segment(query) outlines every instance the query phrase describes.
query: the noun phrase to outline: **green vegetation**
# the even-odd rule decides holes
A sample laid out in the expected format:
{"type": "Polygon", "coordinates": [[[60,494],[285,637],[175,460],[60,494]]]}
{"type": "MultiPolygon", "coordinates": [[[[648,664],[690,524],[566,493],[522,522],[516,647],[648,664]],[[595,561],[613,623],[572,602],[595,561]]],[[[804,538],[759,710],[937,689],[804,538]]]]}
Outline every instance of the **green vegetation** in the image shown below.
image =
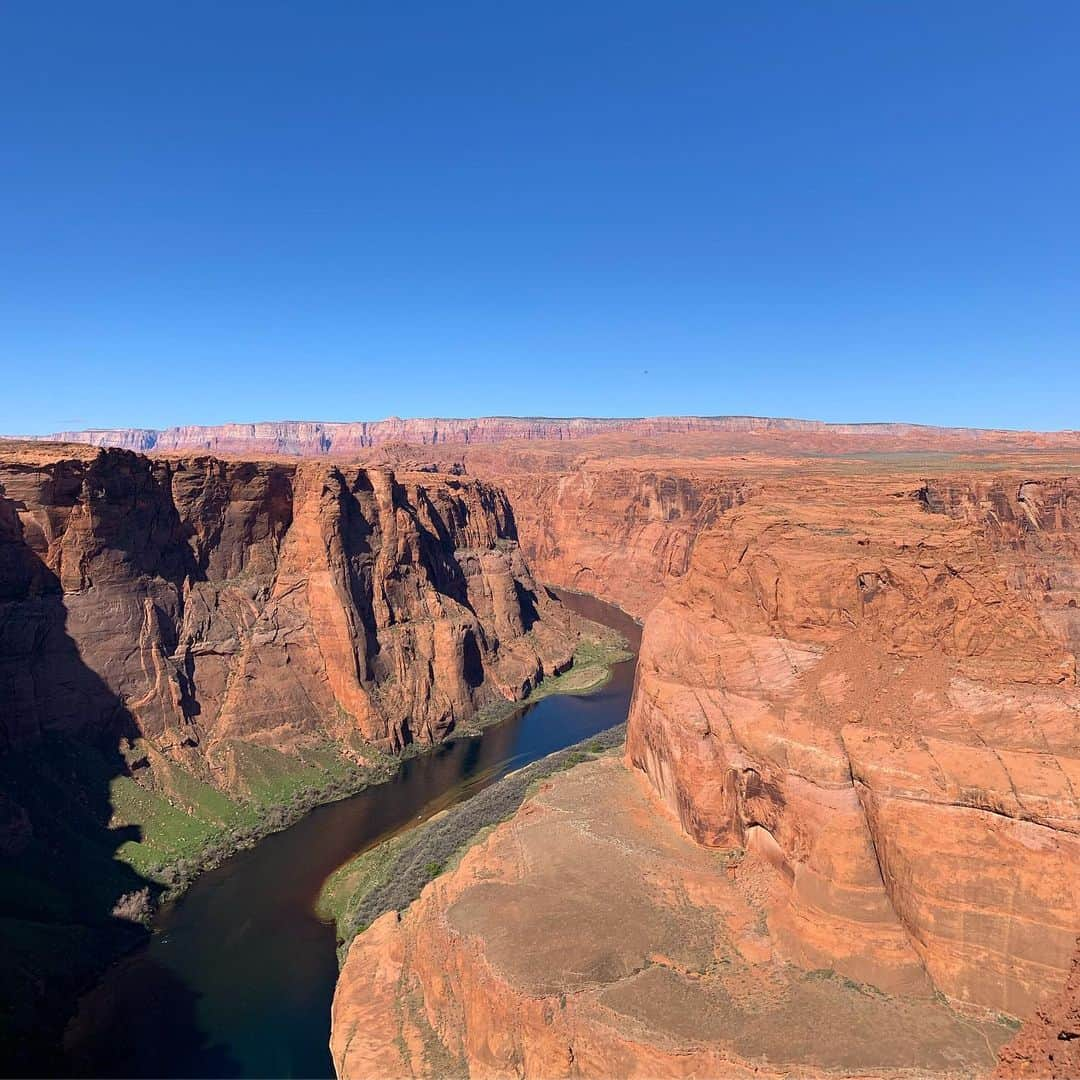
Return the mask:
{"type": "Polygon", "coordinates": [[[125,764],[115,750],[111,753],[48,734],[29,751],[11,750],[0,758],[0,815],[3,819],[4,858],[0,884],[0,983],[0,1045],[17,1046],[48,1017],[63,1009],[90,977],[120,952],[141,940],[147,930],[125,916],[136,909],[124,907],[119,917],[112,914],[120,899],[138,893],[147,883],[131,866],[114,857],[118,846],[135,838],[134,829],[111,826],[110,781],[125,764]]]}
{"type": "Polygon", "coordinates": [[[50,733],[31,748],[0,757],[0,840],[5,844],[0,890],[0,1042],[29,1041],[45,1047],[55,1042],[56,1031],[47,1025],[61,1022],[73,997],[111,960],[144,939],[156,904],[182,891],[199,872],[216,865],[234,852],[291,823],[318,804],[346,796],[390,776],[397,763],[368,750],[371,765],[362,770],[329,746],[306,750],[293,759],[279,752],[243,745],[234,757],[236,781],[243,795],[229,797],[138,741],[111,750],[50,733]]]}
{"type": "MultiPolygon", "coordinates": [[[[283,805],[309,792],[355,779],[357,768],[329,746],[312,750],[302,749],[290,754],[271,748],[238,741],[232,744],[231,749],[237,772],[239,786],[246,790],[254,802],[261,805],[283,805]]],[[[365,747],[365,754],[370,757],[377,754],[371,747],[365,747]]]]}
{"type": "Polygon", "coordinates": [[[808,981],[834,981],[848,990],[872,997],[888,997],[883,990],[873,984],[859,982],[841,975],[834,970],[824,968],[807,971],[803,977],[808,981]]]}
{"type": "Polygon", "coordinates": [[[327,880],[315,908],[321,917],[336,922],[341,955],[351,939],[388,910],[401,910],[413,901],[431,879],[454,867],[467,850],[482,839],[499,823],[508,819],[544,779],[593,757],[621,749],[625,736],[625,723],[535,762],[504,777],[482,791],[408,831],[390,836],[346,863],[327,880]]]}
{"type": "Polygon", "coordinates": [[[592,692],[600,688],[610,679],[612,665],[631,659],[633,655],[629,650],[624,639],[615,630],[589,623],[574,654],[572,665],[564,673],[544,679],[525,701],[532,702],[554,694],[580,694],[592,692]]]}
{"type": "MultiPolygon", "coordinates": [[[[175,806],[176,792],[170,792],[169,809],[136,819],[144,827],[141,841],[121,848],[118,855],[174,895],[182,891],[199,872],[219,864],[232,853],[253,846],[260,838],[293,824],[314,807],[358,793],[366,787],[389,779],[397,767],[397,760],[366,745],[363,750],[370,764],[361,768],[330,745],[299,749],[293,754],[238,741],[228,748],[235,774],[235,784],[245,794],[232,799],[178,769],[188,788],[182,811],[175,806]]],[[[144,816],[149,808],[143,805],[135,811],[144,816]]]]}
{"type": "Polygon", "coordinates": [[[130,825],[138,828],[138,837],[124,842],[116,848],[116,857],[137,871],[148,876],[158,875],[164,866],[195,858],[227,824],[238,824],[242,815],[240,808],[215,792],[228,807],[224,814],[217,808],[212,812],[196,803],[185,806],[175,804],[162,794],[144,789],[129,776],[117,776],[110,781],[109,788],[113,810],[112,829],[130,825]]]}
{"type": "MultiPolygon", "coordinates": [[[[181,893],[200,872],[298,820],[317,805],[343,798],[393,777],[401,761],[358,741],[351,748],[369,764],[359,767],[330,742],[288,753],[239,741],[221,749],[229,765],[230,795],[137,740],[110,747],[93,745],[51,733],[30,748],[0,757],[0,841],[5,857],[0,883],[0,1043],[32,1039],[38,1046],[52,1044],[72,998],[111,960],[144,939],[156,905],[181,893]]],[[[533,772],[527,769],[508,779],[515,794],[498,803],[471,801],[476,811],[452,819],[463,833],[444,831],[438,818],[359,857],[333,877],[322,897],[327,910],[355,932],[384,901],[389,882],[396,883],[391,900],[418,894],[422,886],[451,866],[454,855],[487,824],[513,811],[533,772]],[[431,844],[417,846],[415,835],[430,836],[431,844]],[[402,876],[397,857],[406,859],[409,871],[402,876]]],[[[541,683],[524,703],[500,702],[457,730],[453,737],[466,737],[551,693],[585,693],[605,683],[610,665],[632,657],[619,634],[589,623],[569,671],[541,683]]],[[[591,754],[612,744],[603,737],[590,741],[591,754]]],[[[402,757],[424,751],[414,744],[402,757]]]]}

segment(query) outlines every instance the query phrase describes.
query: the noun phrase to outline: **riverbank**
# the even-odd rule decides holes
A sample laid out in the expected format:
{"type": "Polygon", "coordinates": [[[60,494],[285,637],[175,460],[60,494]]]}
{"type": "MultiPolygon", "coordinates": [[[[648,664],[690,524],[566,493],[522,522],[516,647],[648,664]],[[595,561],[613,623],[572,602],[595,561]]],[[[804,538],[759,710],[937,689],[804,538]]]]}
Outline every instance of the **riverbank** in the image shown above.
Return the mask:
{"type": "MultiPolygon", "coordinates": [[[[635,654],[626,636],[613,628],[583,617],[580,638],[570,665],[557,674],[546,677],[523,698],[516,701],[497,701],[485,707],[469,720],[464,722],[451,733],[450,738],[470,737],[497,723],[501,722],[521,709],[556,694],[572,695],[593,693],[605,686],[610,679],[614,666],[633,658],[635,654]]],[[[587,598],[587,594],[559,592],[560,597],[587,598]]],[[[407,746],[403,756],[424,750],[407,746]]]]}
{"type": "Polygon", "coordinates": [[[625,741],[625,722],[514,771],[481,792],[421,824],[388,839],[346,863],[327,880],[316,903],[317,914],[336,923],[340,962],[352,939],[386,911],[404,909],[417,898],[428,881],[453,868],[464,852],[495,826],[511,817],[541,781],[566,769],[604,755],[618,753],[625,741]]]}
{"type": "Polygon", "coordinates": [[[585,694],[597,691],[610,680],[613,667],[634,657],[626,639],[619,631],[588,619],[582,619],[580,640],[568,669],[543,679],[526,697],[515,701],[495,701],[456,727],[441,744],[409,744],[399,755],[390,755],[368,746],[363,750],[369,764],[359,765],[328,747],[291,758],[281,753],[254,746],[244,746],[249,777],[254,770],[249,760],[260,755],[264,758],[255,788],[258,793],[251,802],[237,804],[222,794],[216,804],[230,803],[238,824],[211,834],[201,845],[169,864],[139,866],[139,859],[127,859],[133,868],[166,887],[158,902],[164,903],[177,899],[199,874],[215,868],[239,851],[249,849],[269,835],[291,827],[317,807],[348,798],[392,779],[403,762],[455,740],[472,737],[527,707],[554,694],[585,694]]]}
{"type": "MultiPolygon", "coordinates": [[[[8,958],[1,988],[8,1006],[0,1017],[0,1035],[7,1046],[46,1047],[55,1044],[77,997],[92,988],[111,964],[148,943],[156,911],[168,909],[198,880],[274,835],[289,829],[318,809],[392,783],[406,762],[497,725],[552,693],[552,686],[600,688],[609,677],[610,666],[626,658],[625,640],[607,627],[583,619],[581,644],[568,671],[544,680],[524,701],[498,702],[461,725],[437,746],[411,745],[396,757],[365,746],[362,766],[329,744],[310,747],[293,757],[272,749],[239,744],[235,761],[248,797],[229,796],[157,755],[153,762],[154,787],[143,787],[134,778],[150,748],[137,740],[121,748],[129,766],[121,775],[104,753],[60,739],[49,740],[30,763],[7,757],[3,771],[13,779],[6,790],[31,810],[37,831],[48,843],[30,845],[25,855],[6,859],[0,941],[8,958]],[[100,896],[93,909],[101,915],[91,923],[80,908],[80,898],[100,896]],[[101,793],[92,805],[79,793],[91,790],[101,793]]],[[[40,1061],[24,1055],[12,1063],[15,1072],[54,1072],[55,1059],[40,1061]]]]}
{"type": "Polygon", "coordinates": [[[580,761],[536,785],[510,819],[485,830],[400,913],[386,913],[352,940],[341,971],[332,1012],[331,1052],[341,1080],[386,1076],[662,1076],[787,1077],[795,1075],[906,1077],[986,1075],[993,1066],[995,1050],[1012,1032],[1005,1017],[969,1014],[918,988],[878,987],[815,964],[794,961],[768,911],[774,891],[789,888],[781,872],[750,851],[742,860],[695,843],[615,753],[580,761]]]}
{"type": "Polygon", "coordinates": [[[596,627],[596,642],[586,641],[574,662],[580,671],[594,666],[600,656],[614,667],[589,675],[590,692],[531,695],[500,716],[484,715],[482,736],[461,726],[451,738],[423,753],[411,749],[393,761],[394,775],[351,796],[316,806],[293,826],[244,847],[216,868],[191,879],[183,895],[162,907],[149,940],[114,966],[85,994],[65,1037],[64,1074],[190,1076],[333,1075],[327,1049],[330,1003],[338,974],[334,927],[315,915],[313,908],[326,879],[358,852],[479,793],[511,771],[625,721],[635,665],[621,661],[636,654],[638,626],[618,610],[588,597],[572,595],[566,601],[580,616],[612,623],[623,632],[615,637],[603,626],[596,627]]]}

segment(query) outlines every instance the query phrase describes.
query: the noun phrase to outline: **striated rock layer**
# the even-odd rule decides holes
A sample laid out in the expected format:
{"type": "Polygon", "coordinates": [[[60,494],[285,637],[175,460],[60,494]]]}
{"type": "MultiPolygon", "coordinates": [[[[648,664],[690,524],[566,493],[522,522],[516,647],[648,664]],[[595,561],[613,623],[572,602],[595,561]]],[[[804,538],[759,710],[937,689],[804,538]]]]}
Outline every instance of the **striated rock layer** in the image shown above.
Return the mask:
{"type": "MultiPolygon", "coordinates": [[[[687,572],[695,539],[721,514],[757,489],[757,475],[727,455],[717,460],[649,454],[638,440],[610,436],[575,444],[523,443],[425,450],[396,444],[369,452],[366,459],[385,465],[448,469],[474,475],[503,489],[511,501],[521,548],[534,572],[549,583],[601,597],[640,618],[657,602],[670,582],[687,572]]],[[[672,440],[685,449],[685,438],[672,440]]]]}
{"type": "Polygon", "coordinates": [[[599,595],[641,618],[690,567],[694,543],[727,511],[782,478],[798,485],[804,476],[882,476],[902,470],[903,484],[929,477],[946,484],[962,469],[1018,478],[1075,473],[1079,460],[1073,451],[1031,449],[995,453],[971,444],[964,450],[926,452],[910,449],[904,440],[767,431],[746,436],[694,431],[649,437],[620,432],[577,441],[521,440],[493,445],[422,447],[392,444],[364,452],[365,460],[386,466],[452,470],[476,476],[505,490],[513,506],[521,548],[534,570],[546,582],[599,595]]]}
{"type": "MultiPolygon", "coordinates": [[[[1080,925],[1080,690],[1080,482],[1075,474],[1001,470],[934,476],[846,468],[797,471],[759,469],[703,515],[667,582],[638,593],[648,612],[624,763],[583,766],[540,794],[398,918],[388,915],[354,941],[336,993],[332,1049],[340,1075],[650,1075],[985,1073],[1011,1032],[999,1014],[1025,1019],[1064,986],[1080,925]]],[[[536,476],[515,489],[515,513],[523,521],[564,496],[586,516],[579,478],[536,476]]],[[[621,519],[631,523],[648,500],[633,494],[621,519]]],[[[633,491],[648,490],[641,462],[633,491]]]]}
{"type": "Polygon", "coordinates": [[[717,437],[732,446],[746,446],[762,440],[784,443],[796,440],[802,448],[883,445],[890,449],[907,448],[1046,446],[1080,447],[1080,431],[1040,433],[964,428],[942,428],[900,423],[860,424],[829,424],[812,420],[739,416],[612,418],[481,417],[477,418],[389,418],[377,421],[333,422],[285,421],[207,426],[182,426],[163,429],[132,428],[65,431],[42,437],[51,441],[74,442],[146,452],[203,450],[227,454],[274,454],[303,456],[352,455],[363,449],[394,442],[427,446],[484,444],[514,439],[536,441],[572,441],[613,434],[669,438],[695,434],[717,437]]]}
{"type": "Polygon", "coordinates": [[[662,596],[666,586],[687,572],[698,535],[728,509],[744,501],[756,486],[752,479],[719,477],[691,469],[670,472],[642,467],[585,463],[566,472],[553,474],[500,471],[495,475],[512,502],[524,552],[537,573],[554,584],[599,596],[641,618],[662,596]]]}
{"type": "Polygon", "coordinates": [[[792,957],[892,990],[937,989],[954,999],[1024,1017],[1063,978],[1080,922],[1080,769],[1076,651],[1080,636],[1080,482],[1072,478],[895,484],[853,479],[768,487],[699,540],[690,575],[653,612],[646,630],[628,736],[628,760],[641,770],[690,835],[708,847],[743,846],[778,866],[790,885],[770,924],[792,957]]]}
{"type": "Polygon", "coordinates": [[[585,764],[548,782],[515,816],[467,854],[457,869],[431,884],[401,918],[392,911],[352,942],[333,1005],[331,1049],[339,1077],[409,1076],[670,1077],[958,1075],[987,1070],[1010,1029],[989,1018],[966,1018],[932,995],[887,995],[823,969],[808,972],[789,963],[770,940],[764,920],[772,882],[697,845],[657,808],[650,792],[614,759],[585,764]]]}
{"type": "Polygon", "coordinates": [[[48,731],[145,736],[159,752],[191,767],[206,767],[218,787],[230,787],[230,746],[241,739],[280,749],[329,738],[347,750],[434,742],[491,701],[520,699],[544,676],[568,664],[576,638],[574,618],[535,583],[518,549],[511,510],[502,491],[472,479],[318,463],[227,462],[205,456],[154,460],[132,453],[10,443],[0,461],[0,746],[21,746],[48,731]]]}

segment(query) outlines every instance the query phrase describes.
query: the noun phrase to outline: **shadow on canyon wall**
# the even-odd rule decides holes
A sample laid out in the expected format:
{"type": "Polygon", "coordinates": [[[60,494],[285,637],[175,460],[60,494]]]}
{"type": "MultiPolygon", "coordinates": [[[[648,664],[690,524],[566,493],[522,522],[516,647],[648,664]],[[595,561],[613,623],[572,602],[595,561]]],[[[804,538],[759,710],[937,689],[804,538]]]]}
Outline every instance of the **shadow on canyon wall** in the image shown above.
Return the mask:
{"type": "MultiPolygon", "coordinates": [[[[131,915],[154,901],[160,889],[116,857],[122,844],[140,838],[138,826],[115,827],[112,783],[133,768],[122,750],[137,733],[133,719],[116,694],[85,663],[67,629],[67,614],[60,579],[26,543],[16,501],[0,496],[0,956],[0,1075],[51,1075],[72,1070],[72,1063],[62,1063],[61,1034],[79,993],[113,960],[147,937],[144,925],[118,914],[125,906],[131,915]]],[[[179,983],[170,991],[175,1010],[194,1010],[194,995],[179,983]]]]}

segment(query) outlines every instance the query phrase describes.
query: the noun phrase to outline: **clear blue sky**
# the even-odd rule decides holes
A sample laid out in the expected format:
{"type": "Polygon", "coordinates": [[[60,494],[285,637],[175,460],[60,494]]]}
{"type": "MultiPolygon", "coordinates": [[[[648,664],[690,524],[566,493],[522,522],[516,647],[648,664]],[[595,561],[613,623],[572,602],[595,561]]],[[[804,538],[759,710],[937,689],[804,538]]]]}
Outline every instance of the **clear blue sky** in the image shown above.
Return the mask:
{"type": "Polygon", "coordinates": [[[346,419],[398,415],[739,413],[1044,428],[1080,427],[1080,4],[1069,2],[755,2],[335,3],[10,0],[0,15],[0,432],[39,432],[79,426],[144,426],[283,418],[346,419]]]}

